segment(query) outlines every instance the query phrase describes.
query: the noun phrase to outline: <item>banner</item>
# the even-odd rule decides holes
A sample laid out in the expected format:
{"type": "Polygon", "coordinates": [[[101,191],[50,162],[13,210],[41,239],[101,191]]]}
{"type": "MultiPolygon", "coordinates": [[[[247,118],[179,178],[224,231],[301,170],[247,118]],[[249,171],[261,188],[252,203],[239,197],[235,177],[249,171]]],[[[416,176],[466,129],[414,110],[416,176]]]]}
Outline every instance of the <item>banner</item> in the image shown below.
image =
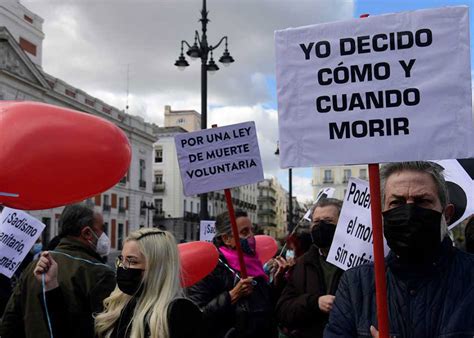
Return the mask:
{"type": "Polygon", "coordinates": [[[470,50],[468,7],[460,6],[383,15],[345,21],[282,30],[275,33],[280,152],[281,168],[326,165],[357,164],[474,157],[474,141],[472,120],[470,50]]]}
{"type": "Polygon", "coordinates": [[[175,138],[178,159],[185,195],[188,196],[255,183],[264,179],[256,130],[254,122],[247,122],[223,127],[208,129],[196,132],[179,134],[175,138]]]}
{"type": "Polygon", "coordinates": [[[0,215],[0,273],[11,278],[44,229],[45,225],[25,212],[18,210],[5,207],[0,215]]]}
{"type": "MultiPolygon", "coordinates": [[[[313,206],[318,203],[318,201],[322,198],[332,198],[335,192],[335,188],[329,187],[325,188],[323,188],[319,190],[318,194],[317,194],[315,202],[314,201],[313,206]]],[[[311,221],[311,209],[313,208],[310,208],[303,217],[305,219],[309,221],[311,221]]]]}
{"type": "Polygon", "coordinates": [[[212,242],[214,237],[215,237],[216,232],[215,225],[215,221],[207,220],[202,220],[204,221],[200,221],[200,236],[199,240],[201,241],[212,242]]]}
{"type": "MultiPolygon", "coordinates": [[[[370,205],[371,201],[368,182],[357,178],[350,178],[344,199],[335,234],[327,259],[327,261],[344,270],[366,263],[373,261],[373,240],[371,216],[370,205]]],[[[389,249],[384,238],[384,252],[386,256],[389,251],[389,249]]]]}
{"type": "Polygon", "coordinates": [[[474,159],[467,159],[463,160],[443,160],[436,162],[445,169],[444,172],[446,182],[448,188],[449,202],[453,204],[455,208],[454,214],[451,218],[449,225],[449,229],[452,229],[471,215],[474,214],[474,183],[473,179],[474,173],[469,173],[466,168],[471,164],[474,163],[474,159]]]}

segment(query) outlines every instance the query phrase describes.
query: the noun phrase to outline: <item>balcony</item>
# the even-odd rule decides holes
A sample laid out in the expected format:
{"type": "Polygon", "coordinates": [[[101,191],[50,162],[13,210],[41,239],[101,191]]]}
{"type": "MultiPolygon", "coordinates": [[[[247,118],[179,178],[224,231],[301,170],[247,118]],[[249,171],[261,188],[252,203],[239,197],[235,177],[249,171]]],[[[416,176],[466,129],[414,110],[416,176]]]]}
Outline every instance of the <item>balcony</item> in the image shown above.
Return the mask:
{"type": "Polygon", "coordinates": [[[163,192],[165,189],[165,182],[161,182],[163,183],[155,183],[153,187],[153,192],[155,193],[159,192],[163,192]]]}
{"type": "Polygon", "coordinates": [[[274,203],[276,202],[276,198],[272,196],[266,196],[262,195],[264,196],[259,196],[258,198],[258,202],[263,202],[261,203],[267,202],[274,203]]]}
{"type": "Polygon", "coordinates": [[[153,222],[155,223],[161,221],[165,219],[165,212],[161,210],[160,211],[156,211],[154,215],[153,216],[153,222]]]}
{"type": "Polygon", "coordinates": [[[258,211],[258,216],[264,216],[268,215],[270,216],[274,216],[276,215],[276,211],[272,209],[263,209],[258,211]]]}
{"type": "Polygon", "coordinates": [[[125,214],[126,210],[127,209],[123,206],[119,206],[118,208],[118,212],[122,214],[125,214]]]}
{"type": "Polygon", "coordinates": [[[323,183],[327,184],[329,183],[333,184],[331,183],[334,183],[334,179],[332,178],[324,178],[323,181],[323,183]]]}
{"type": "Polygon", "coordinates": [[[277,227],[277,224],[272,222],[262,222],[258,225],[265,227],[277,227]]]}
{"type": "Polygon", "coordinates": [[[104,204],[103,207],[103,211],[106,212],[110,212],[111,208],[111,205],[108,205],[104,204]]]}
{"type": "Polygon", "coordinates": [[[146,189],[146,181],[142,180],[139,180],[139,187],[143,189],[146,189]]]}
{"type": "Polygon", "coordinates": [[[187,221],[192,221],[199,222],[199,215],[197,213],[185,212],[184,216],[184,220],[187,221]]]}

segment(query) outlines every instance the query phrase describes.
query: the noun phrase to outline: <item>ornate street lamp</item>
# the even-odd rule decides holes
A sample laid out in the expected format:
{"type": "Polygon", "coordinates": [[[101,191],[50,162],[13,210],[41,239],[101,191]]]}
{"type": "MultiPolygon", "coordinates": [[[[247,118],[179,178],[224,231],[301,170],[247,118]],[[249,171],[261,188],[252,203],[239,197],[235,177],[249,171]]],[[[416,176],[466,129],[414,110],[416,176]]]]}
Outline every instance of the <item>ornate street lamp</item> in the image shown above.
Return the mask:
{"type": "MultiPolygon", "coordinates": [[[[201,130],[207,129],[207,72],[214,73],[220,69],[213,59],[213,51],[216,50],[225,40],[225,49],[223,54],[218,61],[227,66],[235,61],[228,51],[228,36],[223,36],[216,45],[209,45],[207,39],[207,34],[208,12],[206,8],[206,0],[203,0],[203,4],[200,21],[202,25],[201,34],[196,30],[194,38],[194,42],[191,46],[186,40],[181,40],[181,53],[175,64],[181,70],[185,69],[189,64],[186,59],[183,52],[184,44],[188,47],[186,54],[193,59],[201,58],[201,130]]],[[[208,212],[208,205],[207,194],[200,194],[200,220],[209,219],[208,212]]]]}

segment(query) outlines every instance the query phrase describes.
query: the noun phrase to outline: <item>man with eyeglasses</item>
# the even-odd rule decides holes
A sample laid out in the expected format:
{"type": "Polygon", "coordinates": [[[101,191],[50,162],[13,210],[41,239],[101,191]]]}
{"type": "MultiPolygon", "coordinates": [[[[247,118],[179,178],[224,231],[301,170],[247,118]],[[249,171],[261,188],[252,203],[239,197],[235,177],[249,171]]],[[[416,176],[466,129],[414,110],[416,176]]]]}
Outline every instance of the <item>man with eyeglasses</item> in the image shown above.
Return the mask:
{"type": "Polygon", "coordinates": [[[276,313],[280,324],[285,334],[292,338],[304,338],[323,337],[323,330],[328,321],[330,313],[332,309],[339,280],[342,274],[342,270],[326,261],[336,228],[343,201],[331,198],[322,198],[314,205],[311,211],[312,219],[311,234],[313,245],[304,255],[298,258],[285,288],[277,304],[276,313]]]}
{"type": "MultiPolygon", "coordinates": [[[[101,255],[105,253],[108,239],[104,232],[102,216],[84,205],[77,204],[66,207],[60,217],[61,241],[51,254],[58,263],[55,267],[58,271],[58,283],[62,291],[59,295],[64,298],[60,301],[66,305],[68,323],[74,324],[74,329],[71,329],[68,338],[81,338],[94,337],[94,321],[93,314],[103,310],[103,300],[108,297],[115,287],[115,277],[114,270],[102,263],[101,255]]],[[[33,273],[37,261],[33,261],[24,271],[10,299],[0,326],[0,337],[5,338],[47,338],[51,337],[41,301],[43,286],[38,283],[33,273]]],[[[55,288],[45,279],[44,291],[55,288]]]]}

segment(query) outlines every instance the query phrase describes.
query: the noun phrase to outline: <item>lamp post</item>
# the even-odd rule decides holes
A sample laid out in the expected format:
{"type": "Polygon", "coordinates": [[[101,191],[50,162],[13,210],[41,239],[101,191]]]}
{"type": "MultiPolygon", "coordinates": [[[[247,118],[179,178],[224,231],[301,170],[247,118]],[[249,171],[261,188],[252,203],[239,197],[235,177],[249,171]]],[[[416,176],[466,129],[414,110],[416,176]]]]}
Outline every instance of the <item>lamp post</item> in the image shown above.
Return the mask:
{"type": "MultiPolygon", "coordinates": [[[[289,216],[288,231],[290,234],[293,230],[293,212],[292,193],[292,168],[288,168],[289,191],[289,206],[288,204],[289,210],[289,216]]],[[[277,148],[274,154],[278,156],[279,154],[279,146],[277,142],[277,148]]]]}
{"type": "MultiPolygon", "coordinates": [[[[228,51],[228,36],[223,36],[216,45],[209,45],[207,38],[207,24],[209,20],[207,17],[208,13],[206,6],[206,0],[203,0],[203,6],[201,12],[201,17],[200,19],[202,26],[200,35],[196,29],[194,39],[194,44],[191,46],[187,41],[183,40],[181,42],[181,53],[174,65],[183,71],[189,64],[184,55],[184,45],[186,45],[188,49],[186,54],[193,59],[201,58],[201,130],[207,129],[207,72],[214,73],[219,69],[213,58],[213,51],[216,49],[225,41],[225,49],[219,61],[226,66],[235,61],[228,51]],[[209,58],[209,52],[210,54],[210,61],[209,58]]],[[[207,194],[200,194],[200,219],[208,219],[208,203],[207,194]]]]}
{"type": "Polygon", "coordinates": [[[141,208],[146,210],[147,223],[147,227],[150,227],[149,220],[149,211],[155,210],[156,209],[153,203],[152,202],[148,203],[144,201],[142,201],[141,204],[141,208]]]}

